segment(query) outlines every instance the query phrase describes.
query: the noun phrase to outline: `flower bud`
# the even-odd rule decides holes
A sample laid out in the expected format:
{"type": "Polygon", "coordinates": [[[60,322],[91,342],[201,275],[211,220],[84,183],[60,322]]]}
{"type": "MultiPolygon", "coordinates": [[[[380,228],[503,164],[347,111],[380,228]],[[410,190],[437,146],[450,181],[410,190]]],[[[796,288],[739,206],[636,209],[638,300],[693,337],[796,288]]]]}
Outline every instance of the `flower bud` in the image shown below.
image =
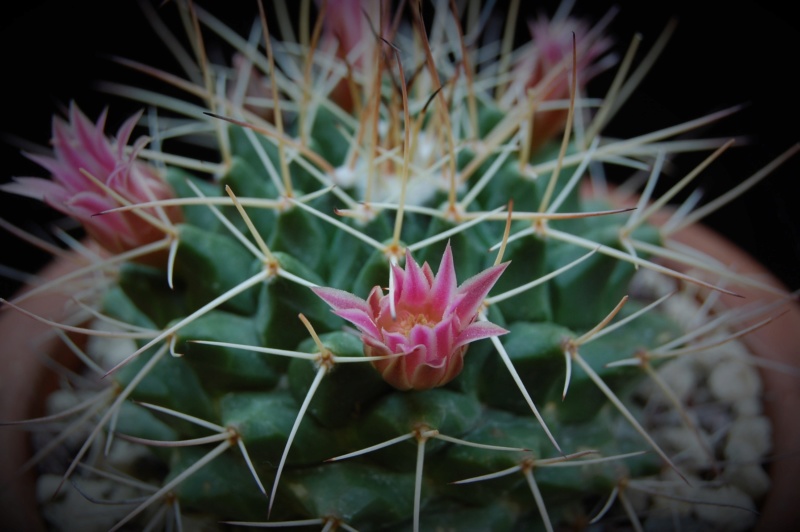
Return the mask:
{"type": "MultiPolygon", "coordinates": [[[[101,212],[121,206],[115,194],[132,204],[172,198],[174,193],[155,167],[136,159],[136,155],[146,143],[147,138],[140,138],[133,145],[132,153],[126,155],[126,147],[132,130],[140,116],[141,112],[129,118],[120,128],[115,139],[106,137],[104,131],[106,110],[94,125],[72,102],[69,110],[69,122],[55,116],[53,120],[53,156],[25,154],[31,159],[50,172],[52,179],[33,177],[14,178],[14,182],[1,186],[2,190],[41,200],[59,211],[80,221],[88,234],[109,251],[117,253],[136,248],[164,237],[163,230],[133,211],[108,213],[98,216],[101,212]]],[[[172,224],[181,220],[181,211],[175,207],[169,207],[160,212],[153,207],[141,210],[164,223],[164,215],[172,224]]]]}

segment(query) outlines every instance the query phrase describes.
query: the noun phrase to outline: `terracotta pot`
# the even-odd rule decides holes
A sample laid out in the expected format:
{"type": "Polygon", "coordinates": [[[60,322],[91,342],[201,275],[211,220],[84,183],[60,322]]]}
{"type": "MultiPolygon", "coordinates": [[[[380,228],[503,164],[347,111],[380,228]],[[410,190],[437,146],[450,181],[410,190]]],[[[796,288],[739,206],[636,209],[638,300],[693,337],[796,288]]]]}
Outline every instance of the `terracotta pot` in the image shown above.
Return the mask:
{"type": "MultiPolygon", "coordinates": [[[[763,400],[764,411],[772,423],[773,447],[772,453],[774,457],[769,467],[772,486],[762,508],[762,515],[758,522],[758,531],[800,530],[800,506],[797,499],[797,484],[800,477],[800,420],[797,414],[800,410],[800,378],[777,370],[762,368],[760,372],[765,392],[763,400]]],[[[800,349],[800,305],[793,301],[775,313],[786,312],[767,325],[743,337],[742,340],[752,352],[767,360],[798,366],[800,349]]],[[[785,291],[785,287],[756,260],[718,233],[704,226],[699,225],[675,234],[674,238],[706,253],[732,267],[740,274],[755,277],[785,291]]],[[[728,307],[737,307],[755,300],[778,300],[778,296],[770,296],[759,290],[737,286],[735,291],[744,297],[722,296],[722,300],[728,307]]]]}
{"type": "MultiPolygon", "coordinates": [[[[800,530],[800,506],[797,499],[797,480],[800,476],[800,425],[797,414],[800,410],[800,377],[779,370],[759,368],[764,390],[763,407],[772,424],[773,449],[771,454],[774,458],[768,467],[772,484],[768,495],[762,506],[756,530],[760,532],[787,530],[800,530]]],[[[795,297],[774,312],[779,316],[766,326],[755,330],[741,338],[752,353],[767,360],[800,368],[800,305],[795,297]]],[[[738,274],[757,279],[788,295],[788,289],[757,260],[719,233],[701,224],[695,224],[671,235],[671,239],[699,250],[726,265],[738,274]]],[[[722,294],[721,302],[729,308],[736,308],[755,301],[767,303],[784,299],[777,295],[753,288],[737,285],[734,290],[740,297],[722,294]]],[[[617,195],[613,188],[609,196],[612,204],[619,207],[635,207],[638,197],[617,195]]],[[[659,225],[665,223],[672,213],[666,208],[658,212],[650,222],[659,225]]],[[[679,271],[689,272],[685,265],[664,261],[664,265],[679,271]]],[[[587,197],[592,195],[591,186],[586,186],[582,191],[587,197]]],[[[742,324],[741,328],[754,324],[758,319],[742,324]]]]}
{"type": "MultiPolygon", "coordinates": [[[[800,425],[796,416],[800,408],[800,378],[773,370],[761,370],[765,390],[764,409],[773,424],[773,454],[775,458],[770,465],[772,487],[763,507],[757,531],[800,530],[800,506],[797,502],[796,480],[800,477],[800,425]]],[[[0,336],[3,340],[3,350],[0,359],[0,420],[24,419],[41,414],[44,394],[55,383],[37,354],[60,345],[53,341],[36,344],[47,332],[48,326],[5,308],[0,315],[0,336]]],[[[43,530],[34,497],[35,478],[32,472],[22,477],[16,476],[16,470],[30,455],[30,444],[25,430],[0,429],[0,478],[4,482],[0,494],[0,513],[5,530],[43,530]]],[[[793,302],[785,305],[785,312],[767,326],[747,335],[743,340],[753,352],[768,360],[797,365],[800,329],[800,305],[793,302]]],[[[700,224],[674,234],[674,239],[698,249],[732,267],[741,274],[755,276],[777,288],[785,290],[781,283],[753,258],[719,234],[700,224]]],[[[40,315],[54,317],[69,299],[65,295],[50,294],[27,301],[25,307],[40,315]]],[[[744,287],[736,287],[737,292],[744,297],[722,296],[726,305],[737,306],[755,300],[764,300],[769,294],[744,287]]],[[[79,263],[59,260],[40,272],[43,279],[54,278],[75,269],[79,263]]],[[[632,200],[619,199],[619,204],[630,204],[632,200]]],[[[673,264],[676,269],[686,269],[673,264]]]]}
{"type": "MultiPolygon", "coordinates": [[[[0,355],[0,421],[16,421],[37,417],[43,414],[46,394],[57,387],[56,375],[44,364],[44,353],[51,353],[57,361],[73,358],[59,339],[49,336],[51,327],[4,306],[0,311],[0,336],[2,348],[0,355]]],[[[34,468],[21,476],[18,472],[20,467],[32,454],[28,431],[3,426],[0,430],[0,526],[1,530],[35,531],[44,529],[36,507],[34,468]]],[[[70,298],[67,294],[49,292],[25,301],[24,307],[37,315],[58,320],[70,298]]],[[[60,259],[46,266],[39,274],[43,281],[60,277],[84,265],[85,261],[75,255],[74,260],[60,259]]],[[[28,289],[23,289],[18,295],[24,294],[28,289]]]]}

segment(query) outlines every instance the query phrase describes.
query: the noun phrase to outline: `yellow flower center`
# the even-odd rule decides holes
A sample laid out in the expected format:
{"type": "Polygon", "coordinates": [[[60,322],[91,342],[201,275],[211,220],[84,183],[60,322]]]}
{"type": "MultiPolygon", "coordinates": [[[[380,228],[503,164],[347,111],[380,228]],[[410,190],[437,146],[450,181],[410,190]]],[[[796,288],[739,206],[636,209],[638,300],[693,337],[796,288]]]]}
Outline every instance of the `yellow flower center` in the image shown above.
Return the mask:
{"type": "Polygon", "coordinates": [[[423,313],[417,314],[406,311],[398,311],[397,319],[393,321],[387,329],[393,332],[399,332],[406,336],[408,336],[412,328],[416,325],[425,325],[431,327],[435,325],[434,321],[429,319],[427,315],[423,313]]]}

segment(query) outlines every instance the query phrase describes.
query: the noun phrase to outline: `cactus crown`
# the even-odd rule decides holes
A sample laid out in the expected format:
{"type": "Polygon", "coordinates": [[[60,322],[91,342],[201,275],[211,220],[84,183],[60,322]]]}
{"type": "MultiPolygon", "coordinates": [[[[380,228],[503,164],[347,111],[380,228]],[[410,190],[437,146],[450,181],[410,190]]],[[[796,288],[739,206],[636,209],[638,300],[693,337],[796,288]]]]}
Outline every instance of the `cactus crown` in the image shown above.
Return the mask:
{"type": "MultiPolygon", "coordinates": [[[[683,476],[681,468],[641,424],[642,406],[633,393],[636,384],[678,348],[702,341],[659,310],[664,301],[632,284],[638,271],[649,270],[707,290],[729,291],[700,276],[690,276],[658,264],[666,237],[683,222],[677,217],[664,229],[651,225],[647,189],[638,209],[622,209],[581,193],[581,184],[609,164],[651,169],[655,180],[667,154],[700,147],[726,147],[712,140],[670,144],[674,135],[721,117],[724,112],[628,141],[605,138],[601,132],[615,109],[614,92],[599,106],[582,93],[589,78],[606,65],[610,42],[602,30],[566,16],[531,23],[532,41],[513,51],[502,40],[482,41],[483,16],[476,3],[438,2],[430,21],[413,1],[396,13],[387,2],[324,1],[316,3],[317,17],[298,39],[279,40],[271,20],[238,37],[202,8],[175,2],[190,33],[184,51],[198,62],[185,78],[129,63],[186,94],[184,100],[118,85],[107,89],[159,109],[151,140],[178,138],[215,150],[216,159],[201,161],[126,143],[138,114],[113,139],[72,106],[69,122],[56,122],[54,158],[37,158],[55,181],[19,180],[5,190],[35,196],[77,217],[107,252],[83,273],[103,277],[82,300],[95,317],[89,336],[115,331],[121,356],[95,345],[91,367],[108,387],[84,407],[92,428],[64,475],[90,475],[101,461],[95,448],[134,447],[142,457],[137,467],[113,475],[122,486],[130,476],[148,484],[131,488],[142,501],[118,515],[113,528],[155,514],[160,503],[178,501],[181,515],[211,516],[214,521],[265,522],[351,530],[454,529],[509,529],[584,523],[597,515],[611,492],[623,499],[607,516],[612,520],[629,508],[622,486],[666,469],[683,476]],[[218,63],[204,48],[211,35],[237,50],[218,63]]],[[[670,255],[730,281],[758,284],[679,253],[670,255]]],[[[634,77],[623,63],[619,82],[634,77]]]]}

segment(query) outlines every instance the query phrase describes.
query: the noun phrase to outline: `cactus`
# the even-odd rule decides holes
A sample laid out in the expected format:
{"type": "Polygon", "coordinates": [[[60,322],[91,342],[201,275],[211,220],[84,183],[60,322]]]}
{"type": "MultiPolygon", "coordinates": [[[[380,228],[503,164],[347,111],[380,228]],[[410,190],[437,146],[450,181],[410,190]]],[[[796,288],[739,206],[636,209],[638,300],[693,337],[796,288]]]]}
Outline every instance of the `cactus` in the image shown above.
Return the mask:
{"type": "MultiPolygon", "coordinates": [[[[532,22],[532,40],[516,53],[497,42],[476,41],[479,6],[440,2],[427,14],[411,1],[397,17],[388,2],[325,1],[298,42],[279,40],[272,17],[254,25],[251,35],[236,36],[202,8],[177,2],[198,67],[185,79],[126,60],[128,65],[184,93],[185,100],[115,84],[105,89],[152,107],[150,137],[128,141],[142,114],[133,115],[112,138],[105,130],[105,114],[94,122],[72,104],[67,119],[55,119],[53,156],[33,156],[53,179],[23,178],[2,187],[8,192],[37,197],[78,220],[103,251],[79,273],[94,282],[79,297],[90,325],[53,324],[91,337],[87,366],[101,388],[70,412],[71,426],[88,432],[73,449],[62,478],[111,478],[135,499],[109,526],[207,517],[213,523],[354,530],[457,529],[505,530],[578,525],[597,517],[614,524],[622,516],[638,524],[627,485],[666,471],[688,482],[682,468],[642,424],[644,406],[635,391],[663,363],[681,352],[707,348],[709,327],[692,332],[663,310],[664,298],[642,287],[648,271],[708,293],[734,293],[736,283],[770,289],[686,252],[667,252],[669,233],[693,218],[675,218],[663,228],[651,224],[647,200],[667,154],[713,148],[709,163],[729,145],[714,139],[673,143],[673,136],[729,114],[722,112],[630,141],[603,137],[618,92],[594,108],[582,94],[588,80],[607,64],[610,41],[602,30],[564,16],[532,22]],[[601,164],[646,168],[650,179],[638,208],[630,209],[581,194],[581,182],[602,175],[601,164]],[[102,469],[117,448],[136,453],[127,470],[102,469]],[[213,35],[232,49],[222,65],[204,50],[213,35]],[[666,254],[705,273],[688,276],[657,261],[666,254]],[[157,147],[173,136],[184,136],[190,149],[177,154],[157,147]],[[204,149],[203,160],[183,155],[204,149]]],[[[618,81],[637,78],[623,60],[618,81]]],[[[25,295],[6,305],[24,311],[25,295]]],[[[67,429],[53,438],[58,445],[71,437],[67,429]]],[[[688,178],[655,203],[666,201],[688,178]]],[[[687,415],[690,435],[699,432],[687,415]]]]}

